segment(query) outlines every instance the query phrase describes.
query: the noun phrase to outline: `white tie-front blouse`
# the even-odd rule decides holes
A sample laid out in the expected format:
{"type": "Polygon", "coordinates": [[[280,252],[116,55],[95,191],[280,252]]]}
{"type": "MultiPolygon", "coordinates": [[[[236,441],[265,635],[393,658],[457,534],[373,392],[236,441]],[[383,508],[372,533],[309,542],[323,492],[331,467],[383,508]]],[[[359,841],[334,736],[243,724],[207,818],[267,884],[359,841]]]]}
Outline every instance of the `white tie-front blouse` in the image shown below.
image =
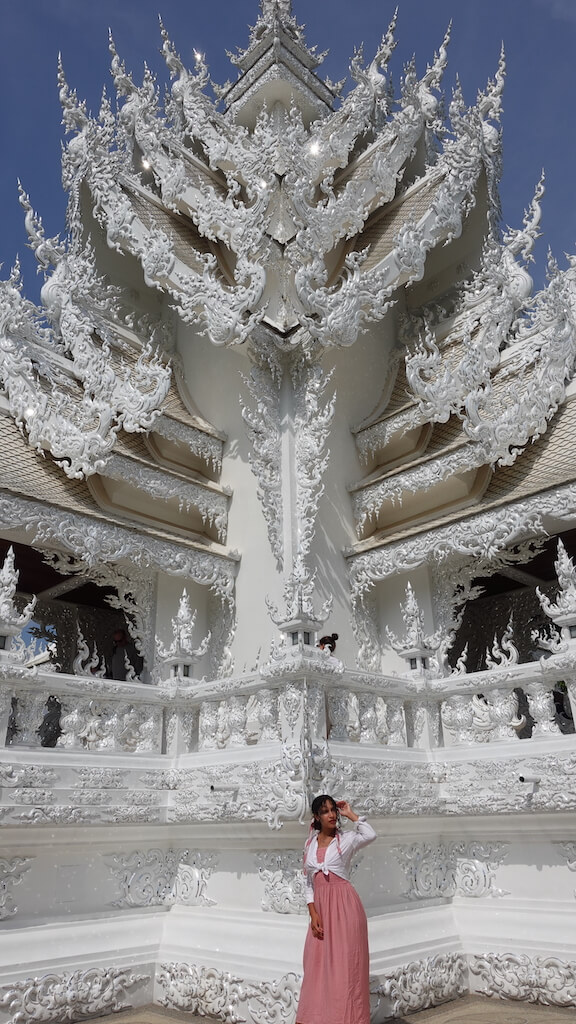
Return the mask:
{"type": "Polygon", "coordinates": [[[304,870],[306,877],[306,903],[314,903],[314,893],[313,884],[315,875],[321,870],[326,876],[331,872],[348,881],[352,859],[356,851],[369,844],[377,838],[376,832],[363,816],[354,823],[354,829],[339,833],[325,849],[324,862],[319,862],[317,857],[318,847],[318,831],[313,836],[305,849],[304,870]]]}

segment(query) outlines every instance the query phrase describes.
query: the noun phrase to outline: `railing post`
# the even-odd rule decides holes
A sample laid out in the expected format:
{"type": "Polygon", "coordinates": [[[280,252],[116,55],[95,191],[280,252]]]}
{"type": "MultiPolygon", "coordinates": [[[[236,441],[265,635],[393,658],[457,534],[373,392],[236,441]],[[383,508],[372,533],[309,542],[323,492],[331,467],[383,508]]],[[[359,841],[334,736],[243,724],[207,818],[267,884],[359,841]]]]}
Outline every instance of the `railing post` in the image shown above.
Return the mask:
{"type": "Polygon", "coordinates": [[[5,746],[7,741],[7,734],[12,708],[12,703],[14,692],[9,686],[2,686],[0,689],[0,746],[5,746]]]}
{"type": "Polygon", "coordinates": [[[556,720],[556,710],[551,685],[546,682],[531,682],[524,687],[528,700],[530,712],[534,721],[533,735],[540,734],[561,733],[560,728],[556,720]]]}
{"type": "Polygon", "coordinates": [[[28,747],[36,747],[40,746],[38,730],[43,720],[48,697],[47,691],[36,692],[24,690],[19,692],[16,703],[16,733],[12,741],[13,745],[28,747]]]}
{"type": "Polygon", "coordinates": [[[403,698],[389,697],[386,699],[387,709],[388,746],[407,747],[407,736],[406,723],[403,698]]]}

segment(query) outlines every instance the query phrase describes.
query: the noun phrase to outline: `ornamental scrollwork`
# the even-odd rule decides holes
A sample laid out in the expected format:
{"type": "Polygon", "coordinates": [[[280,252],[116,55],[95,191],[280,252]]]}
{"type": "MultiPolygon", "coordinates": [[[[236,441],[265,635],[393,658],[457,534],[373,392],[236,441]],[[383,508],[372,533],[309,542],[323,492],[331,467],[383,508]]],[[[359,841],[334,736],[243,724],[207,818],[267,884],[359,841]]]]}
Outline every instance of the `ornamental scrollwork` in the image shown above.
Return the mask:
{"type": "Polygon", "coordinates": [[[8,858],[0,857],[0,921],[14,916],[18,910],[12,891],[14,887],[22,882],[24,874],[30,870],[33,858],[27,857],[20,857],[8,858]]]}
{"type": "Polygon", "coordinates": [[[7,636],[13,636],[21,632],[30,621],[36,604],[35,596],[22,610],[17,608],[14,600],[18,583],[19,573],[15,568],[14,549],[10,546],[7,552],[0,570],[0,635],[7,636]]]}
{"type": "Polygon", "coordinates": [[[30,978],[2,987],[0,1005],[12,1015],[11,1020],[12,1024],[22,1021],[32,1024],[65,1024],[129,1008],[130,1004],[126,1000],[126,993],[128,989],[149,980],[149,975],[139,974],[125,968],[104,967],[80,970],[58,974],[46,974],[38,978],[30,978]]]}
{"type": "Polygon", "coordinates": [[[180,511],[198,510],[203,521],[215,527],[219,541],[225,544],[227,532],[228,510],[230,495],[226,491],[205,487],[191,481],[187,481],[163,471],[135,461],[119,454],[113,454],[107,463],[103,474],[106,478],[130,484],[154,499],[176,502],[180,511]]]}
{"type": "Polygon", "coordinates": [[[157,636],[156,641],[157,657],[162,668],[171,670],[174,678],[182,683],[185,677],[184,673],[189,674],[189,669],[206,653],[210,639],[210,632],[206,635],[196,648],[193,644],[193,636],[197,613],[196,609],[192,612],[186,588],[184,588],[180,599],[178,611],[171,621],[172,633],[172,642],[166,647],[157,636]]]}
{"type": "Polygon", "coordinates": [[[240,1024],[247,1021],[251,1024],[291,1024],[295,1014],[300,980],[295,974],[288,974],[277,980],[255,983],[211,967],[185,963],[161,963],[157,976],[157,980],[163,993],[160,999],[161,1004],[167,1007],[219,1019],[226,1024],[240,1024]]]}
{"type": "Polygon", "coordinates": [[[473,557],[484,564],[518,543],[518,539],[530,536],[545,537],[544,517],[555,516],[568,523],[576,521],[576,487],[570,483],[550,491],[507,505],[505,514],[496,510],[490,510],[455,523],[423,532],[417,536],[368,553],[349,556],[349,568],[352,592],[358,598],[373,587],[379,581],[397,573],[410,571],[431,559],[438,563],[455,556],[473,557]]]}
{"type": "Polygon", "coordinates": [[[527,954],[485,953],[472,956],[469,964],[471,972],[478,977],[479,993],[502,998],[562,1007],[573,1007],[576,999],[576,963],[553,956],[531,956],[527,954]]]}
{"type": "Polygon", "coordinates": [[[280,406],[281,368],[274,363],[270,366],[263,361],[253,367],[245,381],[253,401],[253,409],[243,404],[242,413],[248,438],[251,444],[250,464],[258,483],[258,495],[266,522],[270,546],[279,568],[283,567],[284,557],[282,499],[282,454],[280,406]]]}
{"type": "Polygon", "coordinates": [[[5,530],[24,524],[29,528],[34,542],[43,548],[63,548],[77,559],[84,560],[89,566],[130,561],[138,570],[163,569],[170,575],[187,577],[202,585],[209,586],[223,602],[233,606],[234,583],[237,559],[228,559],[216,553],[197,552],[180,546],[177,542],[163,541],[148,536],[145,546],[140,541],[140,535],[125,527],[63,511],[59,512],[38,502],[12,495],[0,495],[0,522],[5,530]]]}
{"type": "Polygon", "coordinates": [[[305,881],[302,869],[302,859],[300,853],[271,851],[258,854],[257,859],[259,874],[265,885],[265,891],[261,903],[263,911],[282,914],[302,914],[306,912],[305,889],[305,881]]]}
{"type": "Polygon", "coordinates": [[[130,854],[114,854],[105,858],[112,873],[116,879],[121,895],[112,905],[120,907],[169,906],[180,904],[191,906],[210,905],[216,902],[207,896],[206,887],[215,862],[215,855],[200,853],[191,853],[187,850],[175,850],[150,849],[134,851],[130,854]]]}
{"type": "Polygon", "coordinates": [[[496,897],[505,895],[505,890],[495,887],[495,872],[508,853],[508,844],[476,841],[468,842],[417,843],[393,848],[409,883],[409,889],[403,895],[412,900],[443,897],[463,896],[478,898],[489,896],[496,897]]]}
{"type": "Polygon", "coordinates": [[[22,787],[41,788],[45,786],[54,785],[59,781],[59,777],[55,770],[50,768],[33,764],[6,764],[0,765],[0,785],[7,788],[22,787]]]}
{"type": "Polygon", "coordinates": [[[466,961],[462,953],[441,954],[419,961],[411,962],[395,970],[386,972],[384,978],[378,986],[370,988],[372,992],[391,1001],[392,1012],[395,1017],[427,1008],[460,997],[467,991],[466,961]]]}

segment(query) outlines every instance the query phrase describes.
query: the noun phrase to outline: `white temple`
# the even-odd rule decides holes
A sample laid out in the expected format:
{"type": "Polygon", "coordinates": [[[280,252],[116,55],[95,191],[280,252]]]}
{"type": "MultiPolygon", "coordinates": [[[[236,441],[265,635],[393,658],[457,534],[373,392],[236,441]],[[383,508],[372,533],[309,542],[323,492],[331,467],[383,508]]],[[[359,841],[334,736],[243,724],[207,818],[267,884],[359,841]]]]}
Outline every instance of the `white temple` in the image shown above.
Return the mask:
{"type": "Polygon", "coordinates": [[[23,296],[17,266],[0,285],[0,709],[3,734],[0,803],[0,1024],[62,1023],[153,1002],[234,1022],[293,1024],[307,920],[300,862],[312,795],[329,791],[371,817],[380,838],[360,859],[354,879],[369,915],[375,1021],[476,992],[565,1006],[576,1001],[575,879],[576,863],[576,459],[576,256],[563,271],[550,260],[548,285],[536,295],[527,269],[539,230],[541,182],[518,228],[500,232],[498,189],[504,60],[471,107],[458,90],[441,103],[448,35],[420,78],[409,64],[394,97],[388,65],[395,46],[393,22],[370,60],[354,55],[350,91],[324,79],[286,0],[264,0],[247,47],[236,55],[237,80],[213,90],[202,55],[190,71],[162,28],[162,49],[172,83],[167,98],[148,70],[139,85],[110,42],[118,107],[105,98],[95,118],[58,70],[64,121],[63,179],[70,198],[64,237],[48,238],[27,194],[21,193],[28,237],[46,277],[39,308],[23,296]],[[340,634],[335,655],[314,645],[325,632],[340,634]]]}

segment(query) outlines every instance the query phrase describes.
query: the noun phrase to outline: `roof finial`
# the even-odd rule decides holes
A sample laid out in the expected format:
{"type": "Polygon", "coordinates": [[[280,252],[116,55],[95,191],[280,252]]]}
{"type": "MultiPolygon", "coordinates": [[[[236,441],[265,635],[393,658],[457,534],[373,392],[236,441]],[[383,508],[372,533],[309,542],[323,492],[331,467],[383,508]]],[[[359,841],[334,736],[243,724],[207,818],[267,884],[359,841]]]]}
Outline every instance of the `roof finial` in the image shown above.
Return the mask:
{"type": "Polygon", "coordinates": [[[263,19],[268,22],[272,22],[277,18],[281,21],[292,18],[292,5],[291,0],[260,0],[263,19]]]}

